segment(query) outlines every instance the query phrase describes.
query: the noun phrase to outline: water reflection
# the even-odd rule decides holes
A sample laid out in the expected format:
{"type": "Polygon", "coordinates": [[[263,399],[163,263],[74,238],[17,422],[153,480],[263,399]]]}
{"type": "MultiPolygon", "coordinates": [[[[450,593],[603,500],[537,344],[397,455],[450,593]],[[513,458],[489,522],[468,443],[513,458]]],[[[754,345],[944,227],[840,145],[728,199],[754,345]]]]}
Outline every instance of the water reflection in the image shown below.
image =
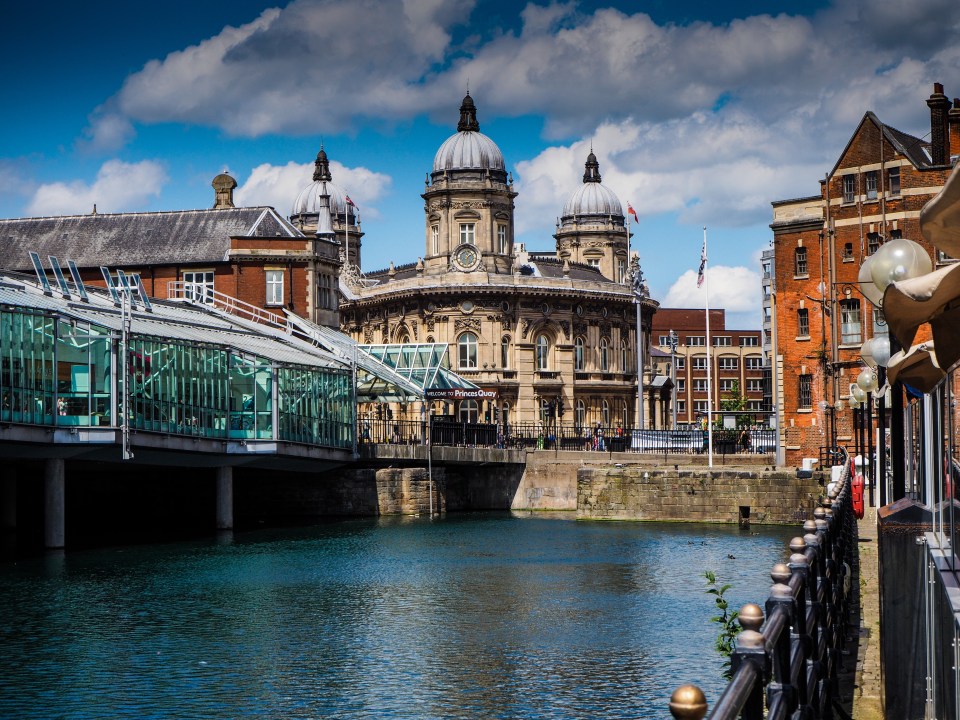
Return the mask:
{"type": "Polygon", "coordinates": [[[382,519],[236,534],[230,542],[189,543],[74,553],[0,566],[0,717],[35,718],[327,717],[350,718],[629,718],[664,717],[668,695],[680,681],[697,681],[714,699],[721,686],[718,661],[713,655],[712,603],[703,593],[702,571],[709,568],[734,585],[733,604],[766,597],[769,567],[782,557],[789,530],[762,529],[758,535],[740,534],[735,528],[635,523],[594,523],[552,518],[478,514],[436,519],[382,519]]]}

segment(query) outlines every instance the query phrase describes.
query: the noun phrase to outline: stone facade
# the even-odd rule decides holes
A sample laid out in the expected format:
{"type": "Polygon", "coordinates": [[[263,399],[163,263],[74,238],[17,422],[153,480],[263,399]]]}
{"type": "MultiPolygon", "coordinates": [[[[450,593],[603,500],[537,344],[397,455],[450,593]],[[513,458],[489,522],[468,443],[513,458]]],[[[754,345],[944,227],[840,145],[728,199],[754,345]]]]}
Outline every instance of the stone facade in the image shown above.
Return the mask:
{"type": "Polygon", "coordinates": [[[803,457],[818,457],[820,448],[832,443],[853,446],[852,414],[848,406],[850,387],[861,369],[860,350],[863,341],[886,329],[881,316],[861,294],[857,281],[861,263],[888,239],[903,237],[920,243],[928,250],[936,267],[956,260],[937,254],[919,233],[919,210],[940,191],[950,172],[960,145],[960,100],[951,104],[937,84],[929,101],[933,143],[903,133],[882,123],[871,111],[865,115],[826,179],[820,182],[820,195],[773,203],[774,281],[773,310],[776,327],[778,380],[776,389],[781,412],[780,427],[787,465],[799,465],[803,457]]]}

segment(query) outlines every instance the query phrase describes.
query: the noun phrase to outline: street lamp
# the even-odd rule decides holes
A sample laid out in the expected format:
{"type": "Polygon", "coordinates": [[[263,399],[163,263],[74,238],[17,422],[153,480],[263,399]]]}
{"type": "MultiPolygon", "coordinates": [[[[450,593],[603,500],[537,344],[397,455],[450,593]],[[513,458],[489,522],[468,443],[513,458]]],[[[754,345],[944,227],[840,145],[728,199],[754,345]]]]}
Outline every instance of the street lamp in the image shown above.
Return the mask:
{"type": "Polygon", "coordinates": [[[637,351],[637,374],[638,386],[637,403],[638,429],[644,429],[643,386],[643,356],[644,346],[642,324],[642,313],[641,309],[643,301],[649,298],[649,291],[644,280],[642,270],[639,263],[639,256],[635,254],[631,261],[633,267],[632,290],[636,304],[636,329],[637,351]]]}
{"type": "Polygon", "coordinates": [[[671,352],[671,367],[672,395],[671,401],[672,403],[672,429],[677,430],[677,396],[675,356],[678,345],[678,336],[676,332],[671,329],[668,334],[668,341],[671,352]]]}

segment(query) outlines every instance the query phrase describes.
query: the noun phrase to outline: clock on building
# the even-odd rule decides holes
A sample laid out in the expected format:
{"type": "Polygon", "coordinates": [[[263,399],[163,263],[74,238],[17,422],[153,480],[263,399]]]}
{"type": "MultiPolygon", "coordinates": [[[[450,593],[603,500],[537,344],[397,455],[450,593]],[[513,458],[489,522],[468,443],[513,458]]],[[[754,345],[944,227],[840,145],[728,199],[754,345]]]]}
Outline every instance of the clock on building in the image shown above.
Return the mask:
{"type": "Polygon", "coordinates": [[[465,272],[469,272],[475,270],[479,265],[481,257],[480,252],[477,247],[469,243],[465,243],[457,247],[454,253],[453,259],[453,263],[456,269],[465,272]]]}

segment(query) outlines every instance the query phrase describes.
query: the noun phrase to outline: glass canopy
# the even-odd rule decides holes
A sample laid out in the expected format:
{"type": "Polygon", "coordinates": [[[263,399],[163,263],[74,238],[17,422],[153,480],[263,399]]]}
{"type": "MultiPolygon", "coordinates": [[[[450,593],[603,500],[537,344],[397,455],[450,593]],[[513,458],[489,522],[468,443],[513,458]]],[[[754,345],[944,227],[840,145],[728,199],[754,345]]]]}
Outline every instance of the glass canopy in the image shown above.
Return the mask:
{"type": "MultiPolygon", "coordinates": [[[[478,386],[454,373],[450,369],[447,355],[448,345],[440,343],[422,343],[420,344],[397,344],[363,345],[357,346],[360,350],[392,369],[399,375],[413,383],[425,393],[429,391],[478,390],[478,386]]],[[[389,389],[386,385],[365,387],[363,383],[358,383],[358,395],[378,396],[382,399],[390,399],[384,395],[389,393],[389,389]],[[380,395],[381,388],[384,394],[380,395]]],[[[369,383],[383,383],[377,378],[370,378],[369,383]]]]}

